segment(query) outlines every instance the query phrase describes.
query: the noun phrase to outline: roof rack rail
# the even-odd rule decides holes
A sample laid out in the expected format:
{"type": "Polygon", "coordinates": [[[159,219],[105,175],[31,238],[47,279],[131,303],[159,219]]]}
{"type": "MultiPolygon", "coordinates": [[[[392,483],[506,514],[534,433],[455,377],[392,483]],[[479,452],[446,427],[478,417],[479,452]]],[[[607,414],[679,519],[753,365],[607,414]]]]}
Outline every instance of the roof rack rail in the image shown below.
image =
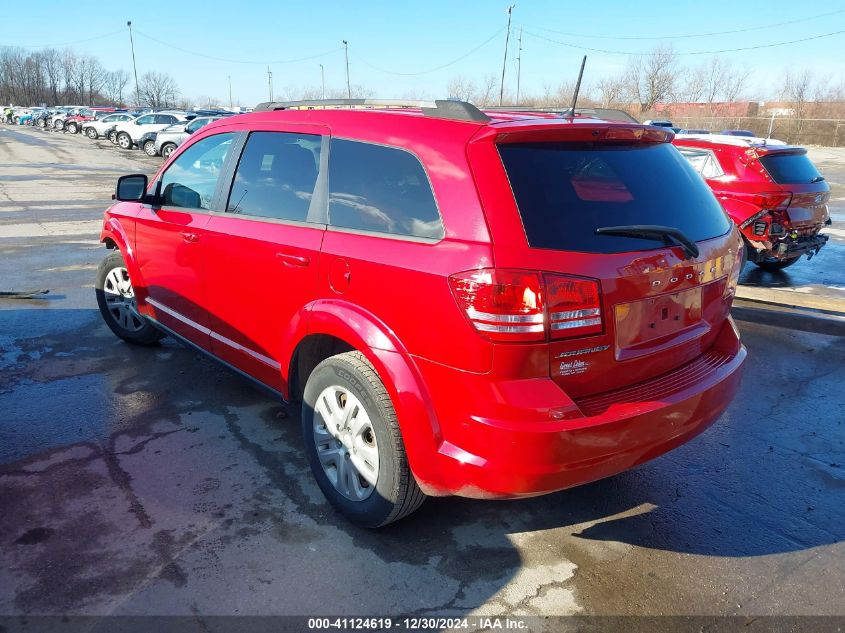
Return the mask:
{"type": "Polygon", "coordinates": [[[307,100],[283,102],[266,102],[258,104],[252,111],[256,112],[282,110],[300,110],[344,108],[359,109],[420,108],[424,116],[454,120],[470,121],[481,123],[490,122],[490,118],[473,105],[467,102],[451,100],[434,100],[428,101],[377,99],[328,99],[324,100],[307,100]]]}

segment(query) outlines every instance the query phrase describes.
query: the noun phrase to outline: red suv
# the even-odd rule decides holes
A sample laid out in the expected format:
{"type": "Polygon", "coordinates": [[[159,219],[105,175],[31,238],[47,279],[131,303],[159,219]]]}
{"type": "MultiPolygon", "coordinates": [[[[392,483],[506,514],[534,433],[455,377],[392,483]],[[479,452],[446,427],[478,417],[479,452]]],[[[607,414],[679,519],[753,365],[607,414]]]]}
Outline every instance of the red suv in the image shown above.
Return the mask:
{"type": "Polygon", "coordinates": [[[827,205],[830,195],[830,188],[808,157],[805,149],[763,139],[721,135],[709,135],[703,138],[678,135],[673,142],[704,178],[742,233],[746,246],[746,258],[764,269],[772,271],[789,267],[806,254],[811,259],[826,243],[829,237],[818,232],[831,223],[827,205]]]}
{"type": "Polygon", "coordinates": [[[357,524],[378,527],[411,513],[430,494],[484,498],[522,497],[552,492],[619,473],[684,443],[716,420],[736,395],[745,354],[729,312],[741,263],[742,241],[710,190],[670,142],[673,132],[629,123],[526,113],[483,113],[467,103],[440,100],[417,108],[366,100],[353,104],[263,104],[253,113],[210,123],[174,152],[149,185],[143,174],[121,177],[115,204],[106,211],[102,239],[113,251],[99,268],[96,284],[98,302],[107,325],[126,341],[151,345],[165,332],[203,351],[286,400],[301,400],[305,449],[317,482],[333,506],[357,524]]]}

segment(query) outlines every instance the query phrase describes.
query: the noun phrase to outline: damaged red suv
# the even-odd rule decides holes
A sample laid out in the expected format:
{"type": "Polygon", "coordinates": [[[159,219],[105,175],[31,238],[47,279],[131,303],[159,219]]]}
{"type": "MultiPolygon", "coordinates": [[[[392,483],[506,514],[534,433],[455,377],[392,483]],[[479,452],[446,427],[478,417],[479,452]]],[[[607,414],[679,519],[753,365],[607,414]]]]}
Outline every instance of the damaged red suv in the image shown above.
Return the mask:
{"type": "Polygon", "coordinates": [[[830,194],[829,186],[808,157],[805,149],[780,143],[774,144],[763,139],[718,135],[699,137],[678,135],[673,142],[704,178],[741,232],[746,245],[746,258],[768,271],[783,269],[797,262],[805,254],[810,260],[828,242],[828,237],[819,231],[831,223],[827,205],[830,194]]]}
{"type": "Polygon", "coordinates": [[[115,204],[106,211],[102,240],[111,250],[96,275],[97,299],[107,326],[128,342],[151,345],[165,333],[199,349],[287,401],[300,401],[304,448],[320,488],[336,510],[358,524],[376,528],[408,515],[430,494],[506,499],[549,493],[619,473],[688,441],[717,419],[737,393],[745,351],[729,313],[741,263],[742,240],[707,186],[670,143],[672,133],[637,124],[526,113],[485,113],[464,102],[440,101],[420,105],[356,100],[333,103],[262,104],[252,113],[209,124],[178,149],[149,183],[143,174],[119,179],[115,204]]]}

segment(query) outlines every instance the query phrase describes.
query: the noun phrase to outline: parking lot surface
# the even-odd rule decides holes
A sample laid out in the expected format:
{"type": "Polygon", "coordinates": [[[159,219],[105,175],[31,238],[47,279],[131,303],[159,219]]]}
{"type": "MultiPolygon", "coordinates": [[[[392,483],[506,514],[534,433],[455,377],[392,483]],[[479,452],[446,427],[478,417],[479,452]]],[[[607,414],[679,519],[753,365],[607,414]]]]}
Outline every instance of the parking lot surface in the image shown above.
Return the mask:
{"type": "MultiPolygon", "coordinates": [[[[378,532],[355,528],[336,516],[324,502],[302,455],[296,411],[274,402],[222,368],[166,338],[158,348],[134,348],[117,340],[99,319],[93,289],[93,273],[106,250],[97,243],[99,221],[118,174],[154,172],[161,162],[108,144],[34,129],[0,128],[0,290],[50,289],[42,299],[0,299],[0,614],[409,614],[420,613],[845,615],[845,400],[845,339],[746,323],[739,324],[749,354],[742,391],[724,416],[706,433],[679,449],[625,474],[568,491],[524,501],[488,502],[454,498],[431,499],[413,516],[378,532]]],[[[845,289],[844,234],[838,234],[816,259],[781,272],[783,288],[824,286],[831,293],[845,289]]],[[[845,221],[845,152],[830,151],[830,165],[814,157],[834,188],[834,218],[845,221]]],[[[749,266],[744,283],[768,284],[749,266]]]]}

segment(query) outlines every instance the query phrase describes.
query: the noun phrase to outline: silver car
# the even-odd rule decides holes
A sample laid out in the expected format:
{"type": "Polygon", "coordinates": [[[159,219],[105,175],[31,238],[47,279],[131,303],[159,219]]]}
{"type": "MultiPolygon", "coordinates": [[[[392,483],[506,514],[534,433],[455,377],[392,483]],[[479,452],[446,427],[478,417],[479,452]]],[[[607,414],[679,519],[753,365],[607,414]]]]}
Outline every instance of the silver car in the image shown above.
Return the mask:
{"type": "Polygon", "coordinates": [[[172,125],[158,132],[154,142],[155,153],[160,155],[165,159],[169,158],[170,154],[192,134],[204,126],[223,117],[221,116],[211,116],[207,117],[199,117],[187,123],[184,122],[172,125]]]}

